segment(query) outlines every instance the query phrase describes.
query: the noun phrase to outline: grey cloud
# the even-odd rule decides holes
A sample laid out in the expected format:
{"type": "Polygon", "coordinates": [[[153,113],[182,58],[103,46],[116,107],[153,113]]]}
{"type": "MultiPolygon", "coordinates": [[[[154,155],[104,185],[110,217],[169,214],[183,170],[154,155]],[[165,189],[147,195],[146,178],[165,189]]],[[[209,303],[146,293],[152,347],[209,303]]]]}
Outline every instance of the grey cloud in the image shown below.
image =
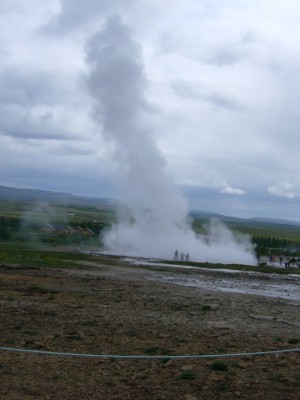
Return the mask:
{"type": "Polygon", "coordinates": [[[0,84],[1,88],[0,97],[0,103],[7,104],[22,105],[51,104],[56,104],[63,100],[63,82],[60,82],[61,85],[57,85],[58,78],[48,73],[44,73],[43,71],[31,69],[27,69],[23,68],[12,68],[4,70],[0,76],[0,84]]]}
{"type": "Polygon", "coordinates": [[[67,139],[72,140],[78,139],[78,134],[64,124],[60,115],[58,116],[56,110],[70,103],[69,97],[71,90],[70,81],[64,82],[64,75],[58,76],[54,73],[39,69],[20,66],[19,68],[15,67],[3,70],[0,76],[0,130],[1,134],[15,138],[24,139],[45,139],[62,141],[67,139]]]}
{"type": "MultiPolygon", "coordinates": [[[[297,24],[300,8],[296,1],[290,0],[288,6],[283,0],[273,3],[269,0],[262,8],[260,2],[208,1],[181,1],[85,0],[0,0],[1,27],[0,48],[0,100],[1,172],[4,180],[7,169],[7,148],[11,149],[10,157],[17,166],[14,180],[22,167],[20,155],[36,168],[38,158],[33,159],[32,152],[39,154],[39,161],[50,151],[69,162],[72,154],[76,155],[79,171],[92,157],[87,156],[93,145],[97,155],[109,145],[96,138],[96,128],[100,136],[103,127],[120,129],[125,145],[129,140],[135,150],[136,162],[143,157],[143,145],[134,147],[140,140],[135,118],[139,113],[139,124],[148,131],[153,123],[160,147],[175,175],[174,179],[184,181],[204,171],[218,171],[231,186],[224,191],[235,192],[237,187],[247,192],[242,197],[218,192],[220,185],[206,196],[205,191],[190,197],[197,208],[214,208],[235,214],[236,209],[252,215],[300,214],[299,205],[299,93],[299,28],[297,24]],[[123,64],[111,63],[114,52],[119,54],[110,39],[117,44],[130,36],[129,27],[117,28],[116,22],[105,37],[103,30],[89,51],[91,59],[84,65],[82,44],[114,11],[119,11],[135,30],[144,49],[145,69],[149,75],[149,83],[144,78],[140,47],[132,44],[122,56],[123,64]],[[82,69],[95,68],[95,74],[89,78],[90,94],[76,83],[82,69]],[[149,97],[165,111],[151,114],[144,94],[149,84],[149,97]],[[92,96],[96,107],[98,127],[88,116],[92,96]],[[49,35],[41,35],[40,26],[50,21],[44,29],[49,35]],[[285,187],[278,182],[293,182],[294,188],[285,187]],[[206,4],[213,4],[215,12],[208,12],[206,4]],[[136,135],[130,139],[126,132],[133,129],[136,135]],[[120,91],[120,79],[123,73],[126,79],[120,91]],[[106,108],[110,101],[116,108],[106,108]],[[295,19],[291,18],[291,3],[295,19]],[[103,74],[98,81],[97,73],[103,74]]],[[[95,175],[91,187],[98,186],[95,175]]],[[[43,186],[42,176],[36,183],[43,186]]],[[[112,143],[107,158],[112,154],[112,143]]],[[[76,175],[72,181],[76,188],[76,175]]]]}
{"type": "Polygon", "coordinates": [[[231,66],[244,60],[249,57],[249,51],[251,46],[255,46],[257,40],[258,40],[255,33],[251,31],[248,31],[241,35],[239,39],[234,42],[222,43],[221,46],[219,44],[214,51],[213,55],[206,60],[208,63],[215,64],[218,66],[231,66]]]}
{"type": "Polygon", "coordinates": [[[49,24],[43,27],[43,31],[47,33],[63,33],[77,29],[81,25],[100,17],[104,18],[108,15],[110,15],[118,10],[123,6],[128,7],[134,0],[127,0],[125,5],[124,0],[114,0],[113,2],[110,0],[87,0],[83,1],[79,0],[61,0],[61,11],[49,24]]]}
{"type": "Polygon", "coordinates": [[[295,220],[300,219],[297,217],[300,213],[300,207],[299,198],[291,198],[283,200],[279,197],[270,196],[270,194],[259,189],[255,190],[255,188],[243,196],[239,196],[225,195],[213,189],[194,187],[180,186],[182,191],[188,199],[190,209],[201,209],[206,211],[215,212],[226,215],[245,218],[258,217],[272,217],[295,220]],[[289,206],[287,208],[287,200],[289,206]]]}
{"type": "Polygon", "coordinates": [[[59,163],[54,163],[46,157],[42,164],[40,157],[34,158],[33,166],[25,163],[21,166],[14,163],[8,163],[5,169],[0,168],[0,181],[2,185],[23,188],[36,188],[46,190],[66,192],[84,196],[107,197],[116,198],[117,194],[108,174],[99,172],[96,168],[97,164],[91,164],[88,169],[85,164],[80,168],[73,164],[59,163]],[[97,185],[94,184],[97,180],[97,185]]]}
{"type": "Polygon", "coordinates": [[[223,42],[222,39],[217,42],[210,52],[210,54],[205,56],[202,58],[204,62],[215,65],[219,67],[230,67],[235,65],[235,64],[249,60],[253,54],[255,54],[260,48],[260,52],[262,49],[266,50],[271,45],[268,43],[266,43],[264,39],[260,38],[256,32],[252,30],[247,30],[239,35],[236,39],[231,41],[223,42]]]}
{"type": "Polygon", "coordinates": [[[219,91],[219,92],[205,85],[202,85],[198,83],[189,83],[181,81],[176,81],[178,82],[173,82],[172,87],[173,91],[179,96],[184,99],[188,99],[192,100],[209,102],[218,108],[222,108],[227,109],[233,111],[245,111],[245,105],[239,100],[235,98],[231,95],[224,92],[219,91]]]}
{"type": "Polygon", "coordinates": [[[207,60],[210,63],[215,64],[219,66],[229,66],[234,64],[238,62],[242,59],[242,55],[239,51],[235,51],[234,49],[229,48],[227,49],[223,49],[217,52],[217,53],[207,60]]]}
{"type": "Polygon", "coordinates": [[[0,134],[14,138],[21,139],[26,139],[57,140],[61,141],[68,140],[78,140],[77,136],[74,132],[70,132],[66,127],[60,125],[55,116],[55,115],[48,111],[36,116],[30,109],[16,106],[2,106],[0,109],[0,134]]]}

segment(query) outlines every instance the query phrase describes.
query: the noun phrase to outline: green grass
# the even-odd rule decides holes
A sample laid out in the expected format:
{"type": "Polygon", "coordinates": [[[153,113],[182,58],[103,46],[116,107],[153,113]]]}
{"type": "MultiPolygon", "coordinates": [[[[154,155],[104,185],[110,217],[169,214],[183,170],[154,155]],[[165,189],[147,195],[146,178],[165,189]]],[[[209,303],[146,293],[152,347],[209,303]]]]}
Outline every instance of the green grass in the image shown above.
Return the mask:
{"type": "Polygon", "coordinates": [[[116,211],[111,207],[104,206],[102,207],[74,205],[66,205],[52,204],[49,206],[41,206],[42,203],[38,203],[26,201],[16,201],[0,200],[0,216],[12,218],[19,218],[26,222],[29,218],[31,222],[40,221],[45,221],[45,212],[49,211],[49,218],[53,218],[54,215],[57,220],[63,220],[69,223],[75,223],[96,221],[100,221],[106,223],[110,223],[116,219],[116,211]]]}
{"type": "Polygon", "coordinates": [[[17,268],[18,266],[23,267],[32,267],[30,268],[38,267],[69,268],[69,267],[76,268],[80,268],[78,261],[85,260],[90,260],[91,256],[78,253],[72,253],[59,251],[55,252],[55,249],[44,250],[44,248],[34,247],[25,244],[2,242],[0,242],[0,264],[7,265],[13,265],[17,268]]]}
{"type": "Polygon", "coordinates": [[[192,371],[184,371],[179,377],[179,379],[184,380],[192,380],[196,379],[196,374],[192,371]]]}
{"type": "Polygon", "coordinates": [[[219,371],[224,372],[228,370],[228,368],[227,364],[219,361],[215,361],[210,364],[210,369],[214,371],[219,371]]]}
{"type": "Polygon", "coordinates": [[[288,343],[291,344],[299,344],[300,343],[300,339],[298,338],[293,338],[289,340],[288,343]]]}
{"type": "Polygon", "coordinates": [[[201,309],[203,311],[207,311],[205,312],[210,311],[214,309],[209,305],[207,304],[204,304],[201,309]]]}
{"type": "MultiPolygon", "coordinates": [[[[79,253],[75,253],[73,249],[70,248],[70,253],[66,248],[65,252],[59,250],[52,246],[33,246],[16,242],[0,242],[0,264],[7,265],[14,265],[15,268],[27,267],[36,268],[40,267],[59,268],[80,268],[80,261],[95,261],[95,257],[87,254],[79,253]]],[[[181,264],[200,268],[223,269],[227,269],[243,271],[254,271],[266,273],[273,273],[287,275],[292,273],[295,274],[300,274],[300,269],[292,268],[286,269],[267,266],[263,267],[259,266],[249,266],[234,264],[227,265],[219,264],[192,262],[182,262],[181,264]]],[[[105,258],[106,266],[110,264],[114,265],[116,260],[120,257],[109,257],[105,258]]],[[[203,311],[210,311],[209,305],[203,305],[203,311]]],[[[178,263],[173,261],[164,261],[171,265],[178,265],[178,263]]]]}

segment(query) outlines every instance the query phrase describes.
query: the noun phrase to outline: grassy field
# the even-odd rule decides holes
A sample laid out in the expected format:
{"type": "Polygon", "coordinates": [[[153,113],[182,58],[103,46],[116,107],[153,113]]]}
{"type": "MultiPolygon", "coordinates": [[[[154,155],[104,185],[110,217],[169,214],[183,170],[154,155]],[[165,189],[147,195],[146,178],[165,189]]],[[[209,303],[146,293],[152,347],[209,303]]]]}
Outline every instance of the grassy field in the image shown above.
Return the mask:
{"type": "Polygon", "coordinates": [[[248,234],[252,236],[275,237],[282,239],[290,240],[295,241],[300,241],[300,226],[287,225],[273,224],[253,222],[247,223],[232,223],[227,225],[234,231],[238,231],[239,232],[248,234]]]}
{"type": "MultiPolygon", "coordinates": [[[[17,218],[26,221],[30,220],[32,222],[45,221],[52,223],[59,221],[63,221],[67,223],[91,222],[96,221],[106,223],[110,223],[115,222],[117,217],[116,210],[112,207],[106,205],[100,206],[65,205],[57,204],[35,203],[24,201],[16,201],[0,200],[0,217],[17,218]]],[[[225,220],[225,224],[234,231],[247,234],[254,236],[273,237],[300,242],[300,226],[277,224],[263,222],[244,219],[233,219],[225,220]]],[[[208,218],[202,218],[198,217],[194,219],[193,227],[198,232],[202,232],[204,224],[208,223],[208,218]]]]}
{"type": "MultiPolygon", "coordinates": [[[[56,245],[68,245],[73,247],[86,244],[91,247],[100,246],[99,233],[117,220],[117,210],[111,205],[81,205],[73,204],[67,205],[59,204],[35,203],[27,201],[18,201],[0,200],[0,240],[7,241],[39,243],[40,242],[56,245]],[[84,228],[90,228],[94,233],[94,237],[89,238],[79,233],[75,235],[51,234],[43,234],[42,228],[48,224],[56,224],[66,227],[70,225],[76,229],[77,224],[84,228]]],[[[233,231],[250,235],[256,245],[258,254],[265,255],[272,253],[278,255],[291,255],[300,256],[300,226],[274,223],[243,219],[226,218],[223,222],[233,231]]],[[[203,233],[204,225],[208,223],[208,218],[195,216],[192,223],[193,229],[198,233],[203,233]]]]}
{"type": "MultiPolygon", "coordinates": [[[[86,261],[98,261],[98,257],[94,255],[82,253],[72,247],[68,247],[37,245],[22,244],[13,242],[0,242],[0,265],[12,265],[16,267],[28,267],[67,268],[79,268],[79,262],[86,261]]],[[[167,261],[163,262],[172,265],[184,265],[193,267],[215,269],[226,269],[244,271],[255,271],[265,273],[271,273],[287,275],[290,274],[300,274],[299,268],[291,268],[287,269],[268,266],[250,266],[234,264],[230,265],[195,262],[175,262],[171,260],[167,261]]],[[[113,263],[121,257],[113,256],[108,256],[104,259],[106,264],[115,264],[113,263]]],[[[139,266],[142,268],[147,268],[147,266],[139,266]]],[[[156,270],[160,270],[159,264],[156,270]]]]}
{"type": "Polygon", "coordinates": [[[48,222],[63,221],[66,223],[74,223],[98,221],[106,223],[110,223],[116,219],[116,212],[112,207],[104,206],[85,206],[53,204],[49,205],[45,203],[36,203],[21,201],[16,201],[0,200],[0,216],[11,218],[18,218],[24,221],[30,220],[32,222],[46,221],[48,222]]]}
{"type": "Polygon", "coordinates": [[[78,266],[77,262],[83,260],[89,260],[90,256],[77,252],[71,248],[67,248],[39,246],[34,246],[26,244],[22,244],[13,242],[0,242],[0,264],[6,265],[23,266],[38,267],[61,268],[61,267],[66,268],[70,267],[74,268],[78,266]]]}

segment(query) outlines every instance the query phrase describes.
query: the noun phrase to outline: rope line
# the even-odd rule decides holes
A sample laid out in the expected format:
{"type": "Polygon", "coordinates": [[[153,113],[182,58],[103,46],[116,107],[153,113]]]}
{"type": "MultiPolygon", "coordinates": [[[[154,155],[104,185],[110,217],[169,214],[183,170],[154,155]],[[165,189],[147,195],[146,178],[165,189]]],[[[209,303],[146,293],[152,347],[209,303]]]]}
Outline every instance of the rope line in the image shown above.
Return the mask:
{"type": "Polygon", "coordinates": [[[237,357],[257,356],[264,355],[270,355],[284,353],[296,353],[300,352],[300,348],[265,351],[237,353],[217,354],[209,354],[201,355],[203,354],[193,355],[127,355],[101,354],[74,353],[64,352],[57,352],[37,350],[31,349],[27,349],[4,347],[0,347],[0,351],[14,352],[21,353],[28,353],[49,356],[67,357],[88,358],[118,359],[186,359],[209,359],[214,358],[237,357]]]}

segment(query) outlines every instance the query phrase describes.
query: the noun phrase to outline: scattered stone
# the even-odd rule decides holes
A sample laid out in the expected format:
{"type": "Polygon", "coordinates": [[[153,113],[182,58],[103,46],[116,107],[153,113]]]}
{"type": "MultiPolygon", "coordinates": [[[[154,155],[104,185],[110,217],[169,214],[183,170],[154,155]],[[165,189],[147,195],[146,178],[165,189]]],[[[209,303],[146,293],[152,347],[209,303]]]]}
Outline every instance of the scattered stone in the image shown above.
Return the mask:
{"type": "Polygon", "coordinates": [[[196,397],[192,395],[188,394],[184,396],[186,397],[183,399],[188,400],[197,400],[197,397],[196,397]]]}
{"type": "Polygon", "coordinates": [[[261,315],[249,314],[249,317],[254,318],[252,319],[264,320],[268,321],[275,320],[275,317],[266,315],[261,315]]]}
{"type": "Polygon", "coordinates": [[[164,364],[166,367],[173,366],[175,364],[174,360],[170,360],[168,361],[164,364]]]}
{"type": "Polygon", "coordinates": [[[181,367],[181,370],[184,371],[191,371],[193,368],[193,366],[189,365],[188,365],[181,367]]]}
{"type": "Polygon", "coordinates": [[[164,333],[160,333],[162,334],[159,334],[159,338],[170,338],[171,336],[171,334],[164,333]]]}

